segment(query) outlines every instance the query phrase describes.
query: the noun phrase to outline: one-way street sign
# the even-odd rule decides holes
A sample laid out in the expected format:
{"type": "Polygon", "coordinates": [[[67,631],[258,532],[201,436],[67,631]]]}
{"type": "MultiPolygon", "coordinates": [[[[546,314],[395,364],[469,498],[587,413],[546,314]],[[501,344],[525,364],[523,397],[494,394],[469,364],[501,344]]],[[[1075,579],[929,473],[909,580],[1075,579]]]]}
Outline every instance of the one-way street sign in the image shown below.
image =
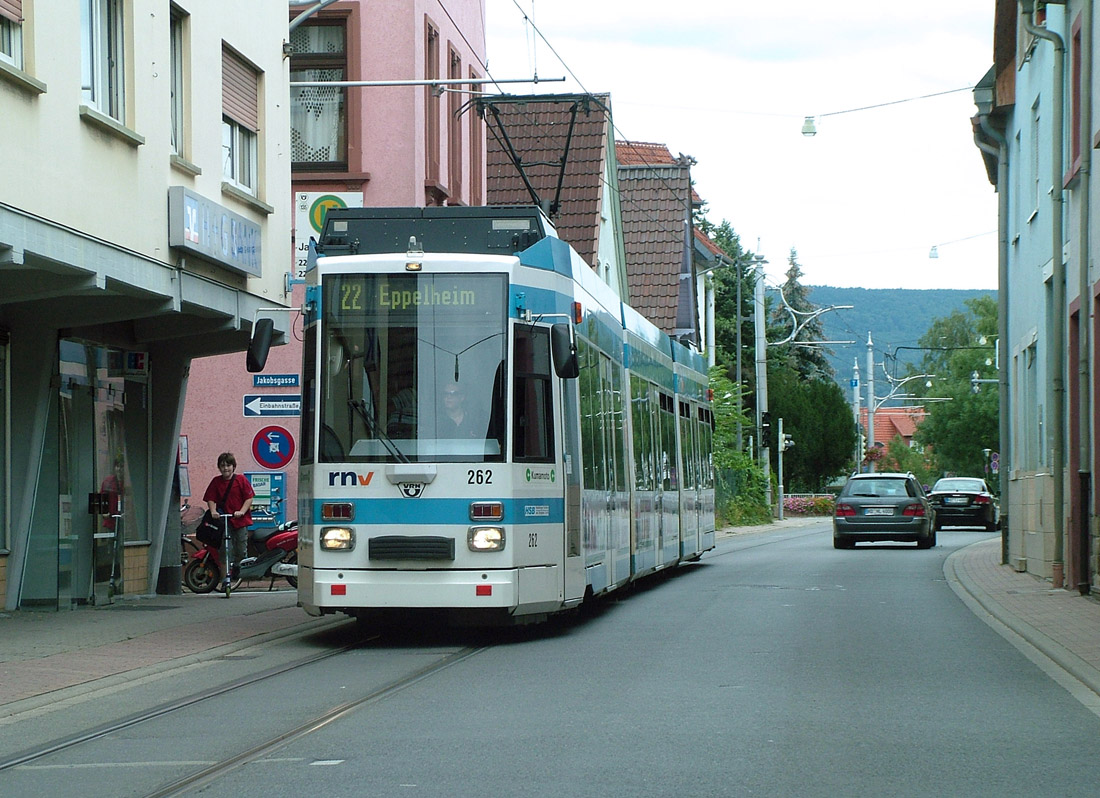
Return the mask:
{"type": "Polygon", "coordinates": [[[248,417],[279,416],[299,416],[301,412],[301,395],[282,394],[262,395],[247,395],[243,396],[243,416],[248,417]]]}

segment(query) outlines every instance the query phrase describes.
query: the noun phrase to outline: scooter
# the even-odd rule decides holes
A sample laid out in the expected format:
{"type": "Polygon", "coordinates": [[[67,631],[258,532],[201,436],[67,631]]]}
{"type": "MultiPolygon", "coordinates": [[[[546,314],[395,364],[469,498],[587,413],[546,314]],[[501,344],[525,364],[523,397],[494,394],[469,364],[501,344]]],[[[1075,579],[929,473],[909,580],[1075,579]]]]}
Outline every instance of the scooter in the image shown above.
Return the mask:
{"type": "MultiPolygon", "coordinates": [[[[244,578],[252,579],[271,577],[270,591],[277,576],[284,576],[292,587],[297,587],[297,561],[298,525],[296,520],[283,523],[271,529],[254,530],[248,542],[249,555],[238,564],[231,566],[231,590],[235,590],[244,578]]],[[[224,570],[220,560],[220,552],[217,546],[204,543],[201,549],[192,554],[183,572],[183,582],[188,589],[196,593],[209,593],[224,583],[224,570]]]]}
{"type": "MultiPolygon", "coordinates": [[[[232,580],[225,580],[225,571],[221,562],[220,546],[227,546],[229,534],[227,528],[223,540],[215,542],[210,542],[196,538],[196,542],[201,544],[201,548],[191,554],[182,572],[182,583],[194,593],[204,594],[212,592],[215,588],[224,589],[227,595],[240,584],[240,579],[232,580]]],[[[228,516],[221,516],[228,521],[228,516]]]]}
{"type": "Polygon", "coordinates": [[[298,522],[294,520],[279,525],[271,529],[254,530],[250,539],[249,550],[257,549],[257,553],[243,559],[235,570],[238,577],[248,579],[271,577],[270,590],[277,576],[284,576],[292,587],[297,587],[297,566],[298,522]]]}

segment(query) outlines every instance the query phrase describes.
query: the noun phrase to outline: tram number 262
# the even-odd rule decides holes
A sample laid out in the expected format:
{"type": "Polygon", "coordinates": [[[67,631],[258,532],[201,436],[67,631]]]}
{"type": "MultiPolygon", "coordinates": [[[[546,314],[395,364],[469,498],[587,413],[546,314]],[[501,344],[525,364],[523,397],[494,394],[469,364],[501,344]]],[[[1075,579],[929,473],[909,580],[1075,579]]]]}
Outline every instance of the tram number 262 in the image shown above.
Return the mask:
{"type": "Polygon", "coordinates": [[[468,471],[468,484],[475,485],[483,485],[492,484],[492,469],[472,469],[468,471]]]}

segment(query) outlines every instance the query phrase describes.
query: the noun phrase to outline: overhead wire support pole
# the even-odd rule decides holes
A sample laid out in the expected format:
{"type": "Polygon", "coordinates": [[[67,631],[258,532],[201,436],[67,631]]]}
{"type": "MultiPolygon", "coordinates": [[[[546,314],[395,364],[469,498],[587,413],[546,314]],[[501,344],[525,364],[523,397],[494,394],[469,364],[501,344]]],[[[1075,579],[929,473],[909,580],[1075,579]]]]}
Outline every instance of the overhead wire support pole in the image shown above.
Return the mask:
{"type": "Polygon", "coordinates": [[[764,293],[765,289],[763,268],[767,261],[761,256],[754,256],[754,265],[757,271],[754,287],[754,343],[755,373],[757,397],[756,408],[756,429],[759,448],[760,463],[766,477],[765,497],[767,505],[771,508],[772,496],[769,446],[765,446],[762,433],[764,414],[768,412],[767,369],[767,345],[764,314],[765,308],[764,293]]]}
{"type": "Polygon", "coordinates": [[[363,87],[446,86],[501,84],[552,82],[564,82],[566,78],[540,78],[536,76],[532,78],[504,79],[485,78],[481,79],[468,78],[464,79],[429,79],[350,81],[292,81],[288,84],[291,88],[324,86],[335,87],[363,87]]]}
{"type": "MultiPolygon", "coordinates": [[[[290,21],[288,32],[293,31],[315,13],[338,1],[336,0],[319,0],[310,7],[306,9],[300,14],[290,21]]],[[[290,8],[308,5],[311,0],[290,0],[290,8]]]]}
{"type": "Polygon", "coordinates": [[[820,308],[810,311],[799,311],[792,307],[787,301],[781,286],[778,288],[782,302],[785,308],[791,316],[792,322],[792,331],[784,340],[769,343],[769,345],[777,346],[793,342],[796,345],[808,346],[836,344],[853,344],[855,341],[833,341],[799,342],[794,341],[798,334],[809,323],[824,313],[832,310],[851,309],[853,305],[837,305],[820,308]],[[799,316],[805,317],[800,321],[799,316]]]}

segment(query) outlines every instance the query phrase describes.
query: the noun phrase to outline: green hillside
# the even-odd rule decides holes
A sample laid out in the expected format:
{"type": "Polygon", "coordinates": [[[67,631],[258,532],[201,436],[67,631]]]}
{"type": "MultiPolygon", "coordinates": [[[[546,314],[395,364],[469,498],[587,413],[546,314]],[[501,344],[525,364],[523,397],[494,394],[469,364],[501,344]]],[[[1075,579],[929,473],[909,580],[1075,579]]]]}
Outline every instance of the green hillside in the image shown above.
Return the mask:
{"type": "MultiPolygon", "coordinates": [[[[862,380],[866,382],[867,340],[870,331],[875,351],[875,364],[887,363],[887,368],[894,374],[893,359],[897,359],[896,373],[905,372],[907,364],[919,362],[922,352],[902,347],[917,347],[919,340],[927,331],[934,319],[948,316],[956,310],[965,311],[965,300],[981,296],[995,296],[997,291],[940,289],[877,289],[807,286],[810,302],[819,307],[851,305],[850,309],[831,311],[821,315],[826,338],[833,341],[848,340],[856,343],[831,346],[830,362],[836,371],[837,382],[847,390],[852,376],[853,359],[857,359],[862,380]]],[[[876,365],[876,380],[882,376],[881,366],[876,365]]]]}

